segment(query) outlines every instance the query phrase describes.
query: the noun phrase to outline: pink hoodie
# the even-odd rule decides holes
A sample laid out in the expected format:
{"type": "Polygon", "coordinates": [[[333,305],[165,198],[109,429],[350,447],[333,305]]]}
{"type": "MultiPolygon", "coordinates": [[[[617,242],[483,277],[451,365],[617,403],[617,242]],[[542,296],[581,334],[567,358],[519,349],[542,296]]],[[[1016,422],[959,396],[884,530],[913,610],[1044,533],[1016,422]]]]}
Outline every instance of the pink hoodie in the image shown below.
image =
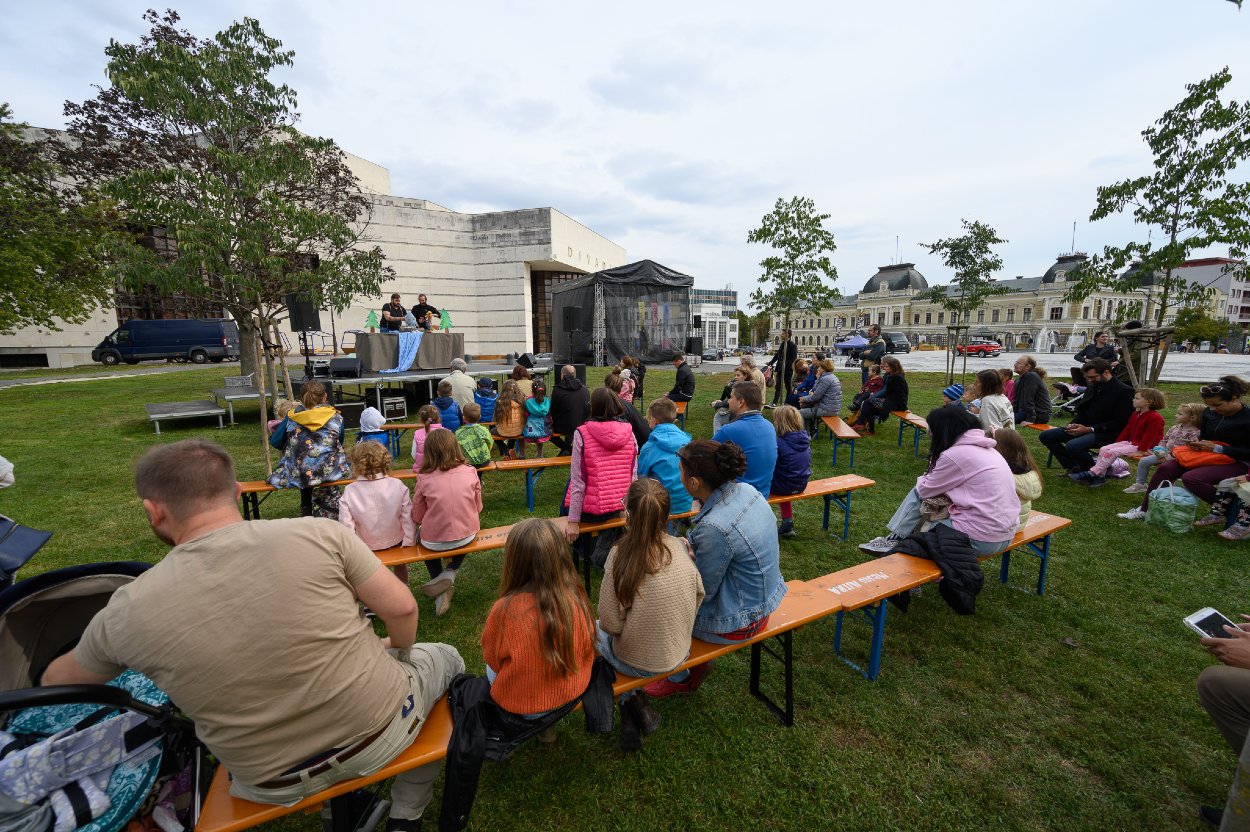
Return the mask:
{"type": "Polygon", "coordinates": [[[1004,457],[997,452],[995,440],[986,436],[979,427],[966,432],[940,456],[934,468],[917,480],[917,491],[922,499],[944,494],[951,499],[950,513],[952,526],[977,541],[988,542],[1009,541],[1016,533],[1020,505],[1015,489],[1013,476],[1004,457]]]}

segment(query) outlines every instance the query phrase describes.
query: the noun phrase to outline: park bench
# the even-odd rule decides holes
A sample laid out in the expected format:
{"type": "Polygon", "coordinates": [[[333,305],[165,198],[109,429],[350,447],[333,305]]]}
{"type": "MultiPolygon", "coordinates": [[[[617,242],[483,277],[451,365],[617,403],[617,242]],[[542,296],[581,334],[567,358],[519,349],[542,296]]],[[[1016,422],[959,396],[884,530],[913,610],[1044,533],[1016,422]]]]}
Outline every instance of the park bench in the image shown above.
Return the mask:
{"type": "MultiPolygon", "coordinates": [[[[209,788],[194,832],[239,832],[296,812],[309,812],[329,800],[335,830],[347,829],[335,815],[346,817],[346,795],[418,767],[445,759],[454,725],[445,695],[432,708],[413,743],[390,762],[372,774],[340,782],[291,806],[260,804],[229,795],[230,778],[224,766],[219,766],[209,788]]],[[[751,664],[748,688],[751,695],[759,699],[788,727],[794,722],[792,635],[799,627],[840,611],[840,604],[833,594],[816,591],[802,581],[790,581],[780,606],[770,615],[767,626],[752,638],[732,644],[712,644],[696,639],[691,640],[690,657],[677,669],[686,669],[750,646],[751,664]],[[762,656],[765,652],[782,664],[785,704],[778,705],[762,691],[760,683],[762,656]],[[778,641],[776,649],[768,642],[778,641]]],[[[670,672],[645,678],[618,675],[613,688],[616,696],[665,678],[670,672]]]]}
{"type": "MultiPolygon", "coordinates": [[[[258,481],[242,481],[238,482],[244,520],[260,519],[259,505],[272,493],[279,491],[295,491],[299,489],[280,489],[263,480],[258,481]]],[[[415,479],[417,474],[410,469],[394,469],[388,475],[398,479],[405,480],[415,479]]],[[[355,482],[354,478],[346,478],[339,480],[323,483],[317,487],[325,487],[342,486],[355,482]]]]}
{"type": "Polygon", "coordinates": [[[170,402],[144,405],[150,422],[154,424],[156,436],[160,436],[160,421],[167,420],[202,417],[207,416],[215,416],[219,424],[219,429],[224,429],[223,417],[227,412],[213,401],[205,400],[170,402]]]}
{"type": "Polygon", "coordinates": [[[827,427],[832,438],[832,465],[836,467],[839,448],[844,445],[848,445],[850,449],[849,467],[853,469],[855,458],[855,441],[860,438],[858,433],[854,430],[840,417],[832,415],[821,416],[815,426],[816,432],[812,439],[819,438],[819,429],[821,422],[827,427]]]}
{"type": "MultiPolygon", "coordinates": [[[[1022,423],[1016,427],[1022,427],[1032,429],[1041,432],[1051,429],[1052,425],[1041,423],[1022,423]]],[[[1128,461],[1137,461],[1141,459],[1145,456],[1145,452],[1124,455],[1122,458],[1128,461]]],[[[1045,468],[1050,469],[1054,461],[1054,453],[1048,449],[1048,454],[1045,468]]],[[[1096,456],[1098,452],[1102,448],[1090,448],[1088,451],[1096,456]]]]}
{"type": "MultiPolygon", "coordinates": [[[[835,630],[834,649],[836,655],[871,681],[879,675],[886,620],[887,599],[894,595],[937,580],[942,576],[940,570],[933,561],[895,553],[814,579],[808,583],[839,596],[843,609],[838,614],[835,630]],[[842,654],[842,636],[845,613],[853,613],[867,621],[872,630],[867,668],[863,668],[842,654]]],[[[1042,512],[1032,511],[1024,528],[1016,533],[1008,547],[1001,552],[981,557],[982,561],[1001,556],[1000,583],[1008,583],[1012,551],[1019,549],[1038,558],[1040,562],[1036,593],[1040,597],[1044,592],[1052,535],[1071,525],[1071,520],[1042,512]]]]}
{"type": "Polygon", "coordinates": [[[526,479],[526,490],[527,510],[532,513],[535,507],[535,501],[534,490],[537,479],[546,468],[557,467],[569,467],[571,460],[571,456],[558,456],[554,457],[543,457],[511,460],[505,459],[495,462],[493,466],[481,470],[509,471],[524,470],[526,479]]]}
{"type": "Polygon", "coordinates": [[[674,402],[676,407],[677,417],[677,421],[679,421],[682,429],[685,430],[686,424],[686,415],[688,403],[689,402],[683,401],[674,402]]]}
{"type": "Polygon", "coordinates": [[[926,419],[907,409],[906,411],[891,411],[891,414],[899,419],[898,446],[902,446],[904,430],[909,427],[913,433],[914,454],[918,458],[920,454],[920,440],[922,435],[927,435],[929,431],[926,419]]]}

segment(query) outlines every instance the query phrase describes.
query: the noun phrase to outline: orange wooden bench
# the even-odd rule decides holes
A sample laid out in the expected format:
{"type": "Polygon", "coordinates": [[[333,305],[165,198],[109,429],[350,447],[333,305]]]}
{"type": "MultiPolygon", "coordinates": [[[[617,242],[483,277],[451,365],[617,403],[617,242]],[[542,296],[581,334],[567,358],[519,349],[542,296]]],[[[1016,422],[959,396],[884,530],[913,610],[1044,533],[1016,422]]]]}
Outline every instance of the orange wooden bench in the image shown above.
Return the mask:
{"type": "Polygon", "coordinates": [[[812,438],[818,438],[819,432],[819,426],[822,422],[828,429],[832,438],[832,465],[836,467],[839,447],[843,445],[849,445],[850,451],[849,467],[853,469],[855,458],[855,442],[861,436],[854,430],[839,416],[827,415],[821,417],[821,421],[816,424],[817,435],[812,438]]]}
{"type": "MultiPolygon", "coordinates": [[[[884,640],[887,599],[900,592],[938,580],[942,574],[933,561],[895,553],[809,581],[811,585],[831,592],[839,597],[844,609],[838,613],[834,644],[835,654],[870,680],[875,680],[880,672],[881,653],[884,640]],[[862,668],[841,653],[843,617],[846,612],[858,613],[872,628],[867,668],[862,668]]],[[[1008,583],[1012,551],[1020,548],[1040,559],[1036,595],[1044,593],[1052,535],[1071,525],[1072,520],[1033,510],[1025,524],[1004,551],[981,557],[982,561],[1001,556],[1000,583],[1008,583]]]]}
{"type": "Polygon", "coordinates": [[[899,419],[898,446],[902,445],[904,429],[911,428],[913,432],[913,440],[915,456],[919,457],[920,440],[922,435],[927,435],[929,431],[927,420],[910,410],[904,411],[891,411],[891,414],[899,419]]]}
{"type": "Polygon", "coordinates": [[[689,402],[685,401],[674,402],[676,407],[677,415],[677,420],[679,421],[682,428],[684,431],[686,424],[686,413],[689,402]]]}
{"type": "MultiPolygon", "coordinates": [[[[298,491],[298,489],[279,489],[265,481],[242,481],[238,483],[243,515],[246,520],[260,519],[259,506],[271,493],[279,491],[298,491]]],[[[415,479],[416,473],[409,469],[393,469],[389,475],[398,479],[405,480],[415,479]]],[[[325,487],[342,486],[355,482],[354,478],[348,478],[322,484],[316,487],[325,487]]]]}
{"type": "Polygon", "coordinates": [[[571,460],[571,456],[557,456],[555,457],[539,457],[530,459],[500,460],[488,469],[482,470],[508,471],[521,470],[525,471],[527,510],[532,513],[535,507],[534,489],[536,481],[544,469],[554,467],[569,467],[571,460]]]}
{"type": "MultiPolygon", "coordinates": [[[[817,590],[800,581],[790,581],[780,607],[770,615],[767,626],[752,638],[732,644],[712,644],[696,639],[691,640],[690,657],[677,669],[685,669],[748,647],[752,648],[749,691],[787,726],[794,725],[792,632],[804,625],[840,611],[841,605],[835,596],[817,590]],[[762,655],[766,652],[782,664],[785,704],[779,705],[763,692],[760,684],[762,655]],[[779,652],[766,642],[779,641],[779,652]]],[[[448,701],[445,695],[433,707],[412,744],[389,763],[373,774],[340,782],[291,806],[260,804],[229,795],[229,776],[223,765],[217,768],[195,826],[195,832],[239,832],[295,812],[313,810],[329,800],[334,813],[338,798],[401,773],[445,758],[453,727],[448,701]]],[[[616,696],[666,677],[666,673],[644,678],[619,675],[613,687],[616,696]]]]}

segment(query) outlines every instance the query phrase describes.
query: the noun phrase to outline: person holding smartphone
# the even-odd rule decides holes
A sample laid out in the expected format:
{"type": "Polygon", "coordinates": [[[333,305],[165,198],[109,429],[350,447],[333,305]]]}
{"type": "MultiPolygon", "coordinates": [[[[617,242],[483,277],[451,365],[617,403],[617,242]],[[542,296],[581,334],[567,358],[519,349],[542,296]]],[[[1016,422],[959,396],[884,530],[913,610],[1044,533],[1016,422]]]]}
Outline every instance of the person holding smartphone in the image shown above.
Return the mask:
{"type": "Polygon", "coordinates": [[[1246,741],[1250,726],[1250,615],[1243,614],[1241,624],[1224,626],[1227,637],[1201,637],[1200,642],[1221,664],[1206,668],[1197,678],[1197,689],[1200,702],[1239,760],[1224,809],[1201,805],[1199,812],[1201,818],[1213,826],[1220,826],[1224,815],[1243,817],[1250,815],[1250,744],[1246,741]]]}

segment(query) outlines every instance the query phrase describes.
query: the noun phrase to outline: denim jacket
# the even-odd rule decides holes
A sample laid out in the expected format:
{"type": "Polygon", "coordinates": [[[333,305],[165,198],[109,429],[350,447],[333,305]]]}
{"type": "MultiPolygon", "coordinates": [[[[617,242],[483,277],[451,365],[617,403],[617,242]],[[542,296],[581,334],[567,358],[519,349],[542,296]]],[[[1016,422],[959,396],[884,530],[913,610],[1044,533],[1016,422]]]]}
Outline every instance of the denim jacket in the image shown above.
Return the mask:
{"type": "Polygon", "coordinates": [[[735,482],[727,482],[711,494],[698,515],[688,536],[705,589],[705,598],[696,614],[695,629],[716,633],[729,633],[759,620],[776,609],[787,590],[779,568],[779,546],[774,516],[765,498],[752,486],[735,482]]]}

